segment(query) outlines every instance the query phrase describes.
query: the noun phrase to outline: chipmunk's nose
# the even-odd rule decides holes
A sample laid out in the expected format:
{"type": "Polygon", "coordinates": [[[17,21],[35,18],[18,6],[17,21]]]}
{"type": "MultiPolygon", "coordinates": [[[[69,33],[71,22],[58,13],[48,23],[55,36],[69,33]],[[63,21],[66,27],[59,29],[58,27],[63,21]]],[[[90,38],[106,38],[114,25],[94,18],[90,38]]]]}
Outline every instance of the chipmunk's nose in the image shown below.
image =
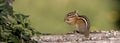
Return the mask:
{"type": "Polygon", "coordinates": [[[69,21],[69,19],[66,19],[66,21],[69,21]]]}
{"type": "Polygon", "coordinates": [[[69,19],[64,19],[65,22],[69,21],[69,19]]]}

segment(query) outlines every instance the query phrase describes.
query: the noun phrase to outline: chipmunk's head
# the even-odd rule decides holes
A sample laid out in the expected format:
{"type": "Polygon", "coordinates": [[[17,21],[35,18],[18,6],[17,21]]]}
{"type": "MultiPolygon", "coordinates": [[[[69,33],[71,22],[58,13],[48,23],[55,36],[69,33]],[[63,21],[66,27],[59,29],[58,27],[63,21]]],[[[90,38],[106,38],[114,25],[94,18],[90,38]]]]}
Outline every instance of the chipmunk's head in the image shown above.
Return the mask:
{"type": "Polygon", "coordinates": [[[65,22],[69,24],[74,24],[78,17],[79,16],[77,11],[75,9],[75,11],[68,13],[64,19],[65,22]]]}
{"type": "Polygon", "coordinates": [[[71,12],[70,11],[67,15],[68,18],[68,16],[71,17],[78,16],[78,11],[76,10],[71,12]]]}

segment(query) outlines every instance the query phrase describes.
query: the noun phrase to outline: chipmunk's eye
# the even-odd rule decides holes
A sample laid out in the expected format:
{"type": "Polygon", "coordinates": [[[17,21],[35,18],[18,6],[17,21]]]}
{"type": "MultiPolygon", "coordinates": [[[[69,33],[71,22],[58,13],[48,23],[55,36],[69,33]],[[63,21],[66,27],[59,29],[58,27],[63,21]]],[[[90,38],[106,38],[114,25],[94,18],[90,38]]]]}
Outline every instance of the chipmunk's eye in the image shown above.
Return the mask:
{"type": "Polygon", "coordinates": [[[69,18],[75,17],[73,15],[68,17],[71,17],[69,18]]]}
{"type": "Polygon", "coordinates": [[[66,16],[71,16],[71,14],[69,14],[66,16]]]}

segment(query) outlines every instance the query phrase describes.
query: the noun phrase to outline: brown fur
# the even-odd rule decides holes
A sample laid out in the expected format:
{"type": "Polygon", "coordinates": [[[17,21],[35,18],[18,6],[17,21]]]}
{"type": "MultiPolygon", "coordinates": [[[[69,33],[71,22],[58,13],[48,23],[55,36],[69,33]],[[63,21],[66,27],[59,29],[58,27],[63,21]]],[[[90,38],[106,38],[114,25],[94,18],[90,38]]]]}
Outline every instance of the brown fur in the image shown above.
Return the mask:
{"type": "Polygon", "coordinates": [[[75,30],[84,35],[86,36],[84,37],[89,37],[89,32],[90,24],[88,18],[86,16],[82,16],[78,15],[79,14],[75,11],[73,12],[68,13],[64,20],[65,22],[72,25],[76,27],[76,29],[75,30]]]}

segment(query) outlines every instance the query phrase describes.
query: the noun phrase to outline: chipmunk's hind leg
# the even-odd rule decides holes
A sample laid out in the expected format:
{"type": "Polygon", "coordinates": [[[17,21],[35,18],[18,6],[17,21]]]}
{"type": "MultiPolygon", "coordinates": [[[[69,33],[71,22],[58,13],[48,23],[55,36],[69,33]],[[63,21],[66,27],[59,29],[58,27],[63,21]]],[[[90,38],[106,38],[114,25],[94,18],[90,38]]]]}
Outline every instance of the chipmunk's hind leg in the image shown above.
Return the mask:
{"type": "Polygon", "coordinates": [[[77,30],[72,31],[75,33],[81,33],[77,30]]]}
{"type": "Polygon", "coordinates": [[[87,31],[76,31],[77,33],[82,34],[87,38],[89,38],[89,30],[87,31]]]}

